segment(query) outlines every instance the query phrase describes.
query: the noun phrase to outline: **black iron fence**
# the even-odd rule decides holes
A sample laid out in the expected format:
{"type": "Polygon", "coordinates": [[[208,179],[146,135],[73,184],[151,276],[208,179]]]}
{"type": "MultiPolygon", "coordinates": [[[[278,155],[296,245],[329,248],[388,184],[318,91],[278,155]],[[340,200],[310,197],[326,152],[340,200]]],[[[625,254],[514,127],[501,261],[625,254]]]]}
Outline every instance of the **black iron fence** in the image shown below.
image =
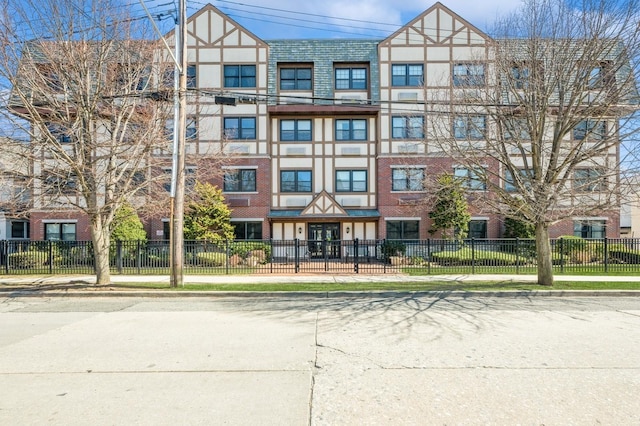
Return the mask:
{"type": "MultiPolygon", "coordinates": [[[[421,240],[297,240],[228,241],[220,243],[202,241],[185,241],[184,250],[185,274],[349,273],[398,273],[431,274],[466,273],[523,274],[535,273],[537,266],[535,241],[526,239],[475,239],[456,241],[433,239],[421,240]]],[[[0,265],[4,274],[94,274],[94,252],[91,242],[0,240],[0,265]]],[[[556,273],[640,273],[640,239],[586,239],[566,237],[552,240],[552,260],[556,273]]],[[[169,241],[125,241],[112,243],[109,255],[112,274],[169,274],[169,241]]]]}

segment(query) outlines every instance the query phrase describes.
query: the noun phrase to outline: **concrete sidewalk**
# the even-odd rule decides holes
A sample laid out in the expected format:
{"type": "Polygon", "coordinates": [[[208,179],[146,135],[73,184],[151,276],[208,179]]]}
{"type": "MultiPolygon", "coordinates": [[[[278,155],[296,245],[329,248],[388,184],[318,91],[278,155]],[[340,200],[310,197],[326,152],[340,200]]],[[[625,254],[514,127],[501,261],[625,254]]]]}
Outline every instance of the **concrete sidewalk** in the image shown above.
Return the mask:
{"type": "Polygon", "coordinates": [[[555,276],[555,281],[622,282],[638,282],[638,290],[586,290],[554,289],[541,286],[534,290],[502,290],[498,288],[485,291],[461,291],[444,288],[440,290],[349,290],[302,291],[290,292],[265,290],[260,287],[265,284],[300,283],[340,284],[345,283],[408,283],[449,282],[453,285],[464,282],[535,283],[537,277],[533,275],[443,275],[413,276],[398,274],[335,274],[306,274],[280,275],[187,275],[184,279],[184,284],[236,284],[255,285],[255,291],[227,291],[193,290],[185,292],[130,287],[126,288],[116,286],[120,284],[169,283],[169,277],[165,275],[113,275],[111,279],[113,286],[95,286],[95,276],[88,275],[50,276],[31,277],[9,276],[0,277],[0,294],[10,294],[14,296],[39,295],[67,296],[139,296],[143,297],[206,296],[224,297],[231,296],[282,296],[286,294],[293,296],[326,297],[341,297],[419,294],[479,294],[487,296],[633,296],[640,297],[640,276],[555,276]]]}

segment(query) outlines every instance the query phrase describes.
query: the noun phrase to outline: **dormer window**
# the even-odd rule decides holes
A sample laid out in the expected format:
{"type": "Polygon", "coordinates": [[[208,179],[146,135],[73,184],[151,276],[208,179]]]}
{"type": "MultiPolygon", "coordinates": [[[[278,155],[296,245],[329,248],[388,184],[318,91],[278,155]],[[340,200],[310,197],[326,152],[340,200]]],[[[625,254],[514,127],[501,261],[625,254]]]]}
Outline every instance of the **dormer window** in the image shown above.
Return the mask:
{"type": "Polygon", "coordinates": [[[312,90],[312,69],[310,66],[300,67],[288,67],[281,67],[279,71],[280,79],[280,90],[284,91],[289,90],[307,91],[312,90]]]}
{"type": "Polygon", "coordinates": [[[367,67],[337,67],[335,70],[335,90],[365,90],[368,88],[367,83],[367,67]]]}

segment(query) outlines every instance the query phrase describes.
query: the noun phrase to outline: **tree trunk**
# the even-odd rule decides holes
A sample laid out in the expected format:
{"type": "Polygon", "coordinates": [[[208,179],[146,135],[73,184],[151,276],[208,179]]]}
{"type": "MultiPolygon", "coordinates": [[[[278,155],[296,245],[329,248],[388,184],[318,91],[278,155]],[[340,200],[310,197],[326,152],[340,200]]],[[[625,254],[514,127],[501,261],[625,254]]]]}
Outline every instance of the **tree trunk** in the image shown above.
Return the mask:
{"type": "Polygon", "coordinates": [[[108,229],[104,229],[100,220],[92,220],[92,236],[95,262],[96,282],[97,285],[106,285],[111,283],[110,278],[109,258],[110,242],[110,235],[108,229]]]}
{"type": "Polygon", "coordinates": [[[538,275],[538,285],[552,286],[554,281],[553,274],[551,245],[550,243],[548,225],[545,223],[536,223],[536,244],[538,275]]]}

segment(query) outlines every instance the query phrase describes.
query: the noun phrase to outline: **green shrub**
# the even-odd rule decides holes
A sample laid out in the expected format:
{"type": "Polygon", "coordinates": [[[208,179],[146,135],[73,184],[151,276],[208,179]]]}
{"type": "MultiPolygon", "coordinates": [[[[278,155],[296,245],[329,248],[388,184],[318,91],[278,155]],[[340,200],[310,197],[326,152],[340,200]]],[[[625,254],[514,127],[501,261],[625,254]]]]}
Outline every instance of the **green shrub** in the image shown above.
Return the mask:
{"type": "Polygon", "coordinates": [[[515,265],[518,261],[518,256],[511,254],[497,251],[479,250],[472,251],[471,247],[464,247],[454,251],[447,251],[435,252],[431,254],[432,260],[437,262],[442,265],[447,265],[454,266],[461,265],[470,265],[474,263],[480,266],[496,266],[515,265]]]}
{"type": "Polygon", "coordinates": [[[41,267],[45,265],[48,260],[49,254],[48,252],[38,251],[32,250],[34,251],[28,251],[9,254],[8,259],[10,267],[17,269],[27,269],[41,267]]]}
{"type": "Polygon", "coordinates": [[[552,252],[552,264],[555,265],[565,264],[565,265],[569,263],[570,257],[567,255],[563,255],[557,252],[552,252]]]}
{"type": "Polygon", "coordinates": [[[631,264],[640,264],[640,250],[633,250],[629,249],[622,244],[613,244],[608,247],[609,257],[609,261],[631,264]]]}
{"type": "Polygon", "coordinates": [[[586,250],[587,248],[587,241],[580,237],[569,235],[566,236],[562,236],[557,239],[555,244],[554,251],[569,256],[573,253],[586,250]]]}
{"type": "Polygon", "coordinates": [[[381,251],[384,257],[384,259],[388,260],[390,256],[403,256],[406,252],[406,245],[399,241],[385,241],[381,246],[381,251]]]}
{"type": "Polygon", "coordinates": [[[256,252],[262,251],[263,252],[256,257],[262,257],[261,263],[263,260],[271,258],[271,246],[267,243],[261,242],[241,241],[230,243],[230,255],[238,255],[242,258],[245,259],[256,252]]]}
{"type": "Polygon", "coordinates": [[[196,259],[198,260],[198,264],[202,266],[210,266],[217,267],[224,266],[227,261],[227,256],[225,253],[217,252],[202,252],[196,254],[196,259]]]}
{"type": "Polygon", "coordinates": [[[94,259],[94,255],[92,245],[82,245],[80,246],[72,247],[67,250],[61,253],[61,260],[70,265],[93,265],[94,259]]]}

